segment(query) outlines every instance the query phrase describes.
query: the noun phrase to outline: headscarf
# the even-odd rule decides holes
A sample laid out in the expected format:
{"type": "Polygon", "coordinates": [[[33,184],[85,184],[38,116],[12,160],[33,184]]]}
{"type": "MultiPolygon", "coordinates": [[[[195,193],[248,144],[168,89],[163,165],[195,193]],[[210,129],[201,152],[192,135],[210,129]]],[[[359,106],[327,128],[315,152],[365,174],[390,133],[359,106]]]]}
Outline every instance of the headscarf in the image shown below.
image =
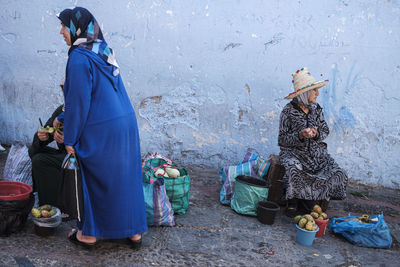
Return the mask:
{"type": "Polygon", "coordinates": [[[119,66],[116,61],[113,51],[106,43],[99,25],[94,17],[87,9],[80,7],[76,7],[73,9],[66,9],[57,15],[61,22],[65,25],[69,32],[71,37],[71,46],[68,52],[68,56],[77,47],[90,50],[98,55],[106,62],[114,66],[113,75],[116,76],[119,74],[119,66]]]}
{"type": "Polygon", "coordinates": [[[317,104],[315,103],[310,103],[308,100],[309,97],[312,91],[313,90],[309,90],[295,97],[293,100],[296,104],[305,106],[306,107],[313,111],[317,108],[317,104]]]}
{"type": "Polygon", "coordinates": [[[308,107],[310,103],[309,103],[308,99],[310,95],[312,90],[309,90],[305,92],[300,94],[296,97],[295,98],[297,103],[304,106],[308,107]]]}

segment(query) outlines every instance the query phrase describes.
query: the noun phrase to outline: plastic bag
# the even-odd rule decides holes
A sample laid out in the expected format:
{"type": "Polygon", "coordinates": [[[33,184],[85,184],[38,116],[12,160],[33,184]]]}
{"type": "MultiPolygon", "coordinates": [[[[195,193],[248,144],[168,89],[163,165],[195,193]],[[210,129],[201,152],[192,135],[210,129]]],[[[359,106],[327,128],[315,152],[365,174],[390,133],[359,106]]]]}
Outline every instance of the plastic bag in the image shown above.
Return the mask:
{"type": "Polygon", "coordinates": [[[171,177],[164,177],[166,191],[170,201],[175,214],[185,214],[189,206],[189,194],[191,181],[187,170],[183,168],[179,168],[180,176],[175,178],[171,177]]]}
{"type": "Polygon", "coordinates": [[[268,186],[266,181],[247,176],[238,176],[236,180],[233,192],[234,192],[231,202],[231,208],[237,212],[246,215],[257,216],[257,206],[258,202],[267,200],[268,194],[268,186]]]}
{"type": "Polygon", "coordinates": [[[20,143],[16,143],[11,146],[9,154],[8,154],[3,173],[3,179],[13,181],[17,181],[25,183],[32,186],[32,167],[31,160],[28,153],[28,147],[20,143]]]}
{"type": "Polygon", "coordinates": [[[165,160],[167,164],[171,165],[172,163],[172,161],[168,158],[156,152],[152,154],[148,153],[142,163],[142,172],[144,171],[145,165],[148,160],[152,159],[157,158],[165,160]]]}
{"type": "Polygon", "coordinates": [[[269,159],[263,160],[262,161],[262,162],[259,167],[257,171],[257,174],[259,177],[264,179],[264,176],[266,176],[268,172],[269,168],[271,164],[271,157],[267,158],[269,159]]]}
{"type": "Polygon", "coordinates": [[[68,214],[70,219],[78,219],[78,222],[82,220],[84,209],[83,193],[82,176],[81,170],[79,166],[78,158],[74,163],[78,165],[77,169],[71,169],[71,162],[72,154],[67,154],[63,162],[61,172],[60,194],[59,198],[60,208],[63,213],[68,214]]]}
{"type": "Polygon", "coordinates": [[[174,212],[172,208],[171,204],[166,193],[165,186],[163,178],[158,178],[154,183],[143,182],[143,188],[145,201],[146,213],[147,221],[148,225],[161,226],[175,226],[174,217],[174,212]]]}
{"type": "Polygon", "coordinates": [[[355,216],[350,216],[338,218],[333,218],[330,226],[333,232],[337,234],[340,234],[344,237],[350,242],[355,245],[364,247],[381,248],[390,248],[392,244],[392,239],[390,234],[390,230],[384,220],[383,215],[378,215],[376,216],[371,216],[371,219],[377,218],[379,220],[375,223],[363,223],[358,221],[352,220],[345,220],[350,219],[358,218],[355,216]]]}
{"type": "Polygon", "coordinates": [[[51,208],[56,210],[56,214],[54,216],[47,218],[42,218],[44,217],[37,218],[33,217],[33,221],[35,225],[42,227],[56,227],[61,224],[62,221],[61,212],[58,208],[53,206],[53,207],[51,208]]]}
{"type": "Polygon", "coordinates": [[[247,152],[243,160],[234,166],[227,166],[219,168],[219,175],[221,180],[222,186],[220,192],[220,202],[226,205],[230,205],[231,200],[233,192],[232,192],[234,185],[237,176],[244,175],[258,178],[257,173],[258,169],[261,165],[263,161],[261,157],[256,154],[249,152],[247,152]]]}
{"type": "MultiPolygon", "coordinates": [[[[166,192],[175,214],[185,214],[188,208],[189,204],[189,196],[190,186],[191,182],[189,174],[186,169],[182,168],[178,168],[180,173],[179,177],[163,177],[165,185],[166,192]]],[[[160,158],[151,158],[145,162],[145,165],[143,171],[143,182],[152,183],[158,179],[155,175],[155,170],[167,163],[164,159],[160,158]]],[[[171,166],[176,167],[175,165],[171,164],[171,166]]]]}

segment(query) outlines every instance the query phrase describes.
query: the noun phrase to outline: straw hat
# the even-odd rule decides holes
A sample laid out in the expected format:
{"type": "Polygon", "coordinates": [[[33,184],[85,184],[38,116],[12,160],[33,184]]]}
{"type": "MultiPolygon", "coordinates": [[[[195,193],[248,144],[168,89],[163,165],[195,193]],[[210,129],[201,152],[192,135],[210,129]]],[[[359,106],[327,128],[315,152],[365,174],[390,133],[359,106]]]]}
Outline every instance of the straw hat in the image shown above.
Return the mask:
{"type": "Polygon", "coordinates": [[[307,91],[325,86],[328,82],[328,80],[323,81],[319,81],[317,82],[313,76],[311,76],[310,72],[308,72],[307,68],[304,67],[299,70],[296,71],[296,73],[292,74],[293,78],[292,82],[294,87],[294,92],[290,93],[289,95],[284,98],[287,99],[291,99],[307,91]]]}

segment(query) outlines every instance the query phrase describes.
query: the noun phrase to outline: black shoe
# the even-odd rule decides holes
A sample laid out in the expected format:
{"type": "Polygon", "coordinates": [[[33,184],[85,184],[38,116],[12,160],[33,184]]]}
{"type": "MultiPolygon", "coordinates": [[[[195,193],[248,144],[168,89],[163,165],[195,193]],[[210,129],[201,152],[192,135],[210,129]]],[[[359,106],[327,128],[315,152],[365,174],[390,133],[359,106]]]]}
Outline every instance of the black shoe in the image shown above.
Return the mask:
{"type": "Polygon", "coordinates": [[[326,212],[327,208],[328,210],[329,204],[329,200],[325,199],[323,200],[321,200],[320,199],[319,204],[323,212],[326,212]]]}
{"type": "Polygon", "coordinates": [[[285,211],[285,215],[290,218],[294,218],[296,216],[297,210],[296,208],[292,207],[287,207],[285,211]]]}
{"type": "Polygon", "coordinates": [[[92,250],[96,248],[98,244],[98,241],[95,242],[90,244],[89,243],[85,243],[77,239],[77,230],[75,230],[68,238],[68,240],[77,245],[88,250],[92,250]]]}
{"type": "Polygon", "coordinates": [[[288,199],[287,202],[287,206],[285,211],[285,215],[291,218],[295,217],[297,212],[297,200],[295,199],[288,199]]]}
{"type": "Polygon", "coordinates": [[[139,250],[141,248],[142,244],[142,237],[138,240],[133,240],[130,238],[128,238],[130,244],[132,249],[137,250],[139,250]]]}
{"type": "Polygon", "coordinates": [[[302,206],[306,213],[309,213],[313,211],[313,208],[315,204],[315,201],[313,200],[300,200],[300,202],[302,206]]]}

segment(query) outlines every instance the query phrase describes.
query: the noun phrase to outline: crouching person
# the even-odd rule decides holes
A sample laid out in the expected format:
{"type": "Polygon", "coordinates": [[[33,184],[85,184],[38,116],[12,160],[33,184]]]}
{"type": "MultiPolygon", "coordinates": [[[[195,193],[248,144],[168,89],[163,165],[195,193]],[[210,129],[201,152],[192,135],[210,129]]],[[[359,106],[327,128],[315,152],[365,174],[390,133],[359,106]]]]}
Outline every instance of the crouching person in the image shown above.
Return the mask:
{"type": "MultiPolygon", "coordinates": [[[[66,152],[64,144],[64,138],[61,126],[63,125],[58,122],[57,117],[64,111],[64,105],[61,105],[54,111],[52,115],[42,127],[34,135],[31,147],[29,149],[29,153],[32,163],[32,174],[34,191],[38,192],[39,205],[49,204],[54,206],[59,207],[59,202],[58,197],[60,188],[61,176],[61,167],[63,160],[67,153],[66,152]],[[56,146],[50,146],[48,145],[54,141],[56,141],[56,146]]],[[[63,89],[63,80],[60,85],[63,89]]],[[[67,215],[63,215],[64,218],[67,215]]]]}

